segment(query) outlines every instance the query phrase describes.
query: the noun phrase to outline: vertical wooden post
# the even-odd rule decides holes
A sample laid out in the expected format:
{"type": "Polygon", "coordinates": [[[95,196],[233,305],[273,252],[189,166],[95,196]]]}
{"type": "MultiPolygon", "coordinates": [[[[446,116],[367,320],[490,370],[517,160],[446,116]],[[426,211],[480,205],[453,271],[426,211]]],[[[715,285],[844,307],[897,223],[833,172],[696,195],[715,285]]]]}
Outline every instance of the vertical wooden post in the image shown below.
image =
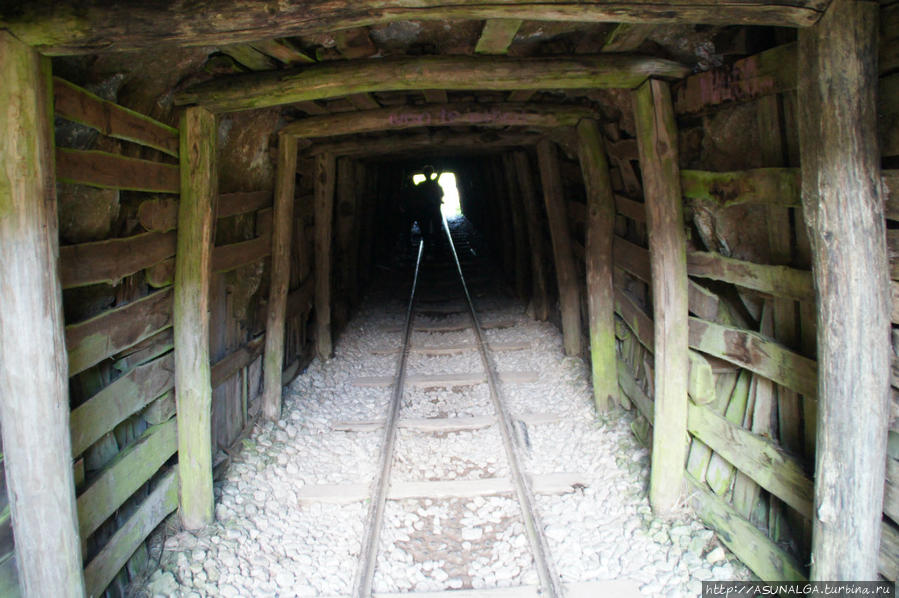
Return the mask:
{"type": "Polygon", "coordinates": [[[602,412],[608,409],[609,398],[618,401],[618,387],[616,345],[614,319],[613,260],[613,241],[615,217],[614,197],[610,179],[608,164],[597,121],[586,118],[578,124],[579,158],[587,196],[586,275],[594,399],[597,411],[602,412]]]}
{"type": "Polygon", "coordinates": [[[521,207],[522,203],[521,193],[518,188],[517,179],[515,172],[515,164],[511,154],[507,153],[502,156],[503,173],[506,185],[509,208],[512,222],[515,247],[515,286],[517,295],[522,301],[526,301],[528,297],[529,279],[529,258],[527,232],[521,207]]]}
{"type": "Polygon", "coordinates": [[[651,463],[650,501],[654,510],[662,514],[670,513],[675,507],[681,494],[687,446],[688,348],[688,322],[686,248],[677,148],[677,133],[669,87],[660,80],[649,80],[635,91],[635,113],[638,145],[643,181],[651,262],[655,353],[653,447],[651,463]]]}
{"type": "Polygon", "coordinates": [[[213,521],[211,418],[212,397],[209,346],[209,314],[210,272],[215,204],[218,187],[216,165],[216,120],[213,114],[201,107],[190,107],[182,114],[180,137],[181,196],[179,208],[174,296],[174,334],[180,494],[180,516],[185,529],[198,529],[213,521]]]}
{"type": "Polygon", "coordinates": [[[53,139],[52,87],[49,61],[5,32],[0,30],[0,154],[0,296],[0,412],[6,476],[22,596],[84,596],[84,587],[71,456],[67,362],[58,267],[58,230],[53,139]]]}
{"type": "Polygon", "coordinates": [[[531,255],[532,281],[532,292],[531,307],[533,315],[537,320],[545,321],[549,316],[549,305],[546,268],[544,260],[545,252],[543,230],[541,222],[539,205],[534,187],[528,154],[521,149],[514,153],[513,159],[523,206],[531,255]]]}
{"type": "Polygon", "coordinates": [[[580,355],[582,349],[581,332],[581,321],[579,288],[571,245],[570,231],[555,145],[548,139],[543,139],[537,145],[537,151],[545,204],[551,236],[560,302],[565,353],[570,356],[580,355]]]}
{"type": "Polygon", "coordinates": [[[878,84],[878,3],[873,1],[835,0],[815,27],[800,32],[798,97],[803,206],[812,244],[813,269],[818,299],[818,413],[812,565],[812,580],[876,580],[883,498],[890,385],[890,301],[875,100],[878,84]]]}
{"type": "Polygon", "coordinates": [[[320,359],[329,359],[332,353],[331,322],[331,285],[333,208],[336,168],[336,157],[332,154],[327,153],[316,155],[316,171],[314,184],[315,212],[315,301],[316,323],[316,352],[320,359]]]}
{"type": "Polygon", "coordinates": [[[276,421],[281,413],[282,381],[287,298],[291,264],[290,256],[295,188],[297,155],[297,140],[294,136],[281,134],[279,138],[279,148],[275,188],[273,219],[271,271],[265,345],[264,368],[264,387],[262,399],[262,410],[266,419],[276,421]]]}
{"type": "Polygon", "coordinates": [[[502,261],[504,273],[507,280],[513,278],[515,270],[516,248],[514,242],[514,234],[508,199],[508,191],[505,187],[501,162],[495,159],[490,162],[490,177],[492,189],[491,198],[497,210],[499,225],[496,230],[500,235],[500,247],[502,254],[502,261]]]}

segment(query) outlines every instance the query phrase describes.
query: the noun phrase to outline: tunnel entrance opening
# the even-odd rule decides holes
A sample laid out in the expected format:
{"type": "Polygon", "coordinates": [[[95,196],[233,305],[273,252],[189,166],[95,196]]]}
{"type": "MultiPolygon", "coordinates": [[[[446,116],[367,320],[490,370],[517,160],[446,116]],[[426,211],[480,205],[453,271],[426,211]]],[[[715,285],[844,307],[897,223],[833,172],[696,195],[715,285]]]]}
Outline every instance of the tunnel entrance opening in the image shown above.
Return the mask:
{"type": "MultiPolygon", "coordinates": [[[[447,220],[451,220],[462,215],[459,191],[458,192],[456,173],[449,171],[431,174],[432,179],[437,181],[443,191],[443,203],[441,207],[441,211],[443,215],[447,220]]],[[[418,173],[413,175],[412,180],[414,185],[417,186],[426,180],[425,174],[418,173]]]]}

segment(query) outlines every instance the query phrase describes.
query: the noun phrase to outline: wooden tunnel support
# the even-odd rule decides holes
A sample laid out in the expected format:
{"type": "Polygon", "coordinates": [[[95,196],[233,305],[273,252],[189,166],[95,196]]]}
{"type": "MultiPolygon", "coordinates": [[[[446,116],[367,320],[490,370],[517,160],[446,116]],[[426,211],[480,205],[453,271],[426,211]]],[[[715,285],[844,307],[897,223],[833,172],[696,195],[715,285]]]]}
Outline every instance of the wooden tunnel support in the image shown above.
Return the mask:
{"type": "Polygon", "coordinates": [[[571,243],[570,230],[563,192],[556,146],[550,139],[543,139],[537,145],[537,151],[545,204],[550,229],[561,309],[561,315],[565,353],[570,356],[579,356],[582,350],[581,331],[580,295],[571,243]]]}
{"type": "Polygon", "coordinates": [[[213,225],[217,190],[216,149],[216,120],[213,114],[200,107],[186,109],[181,119],[180,128],[181,194],[178,216],[178,230],[174,292],[174,334],[181,522],[186,529],[198,529],[213,521],[211,418],[212,396],[209,345],[209,305],[213,225]]]}
{"type": "Polygon", "coordinates": [[[262,409],[265,419],[276,421],[281,415],[282,377],[288,289],[290,281],[292,235],[297,155],[297,138],[281,134],[279,138],[279,143],[273,215],[272,260],[264,359],[264,386],[262,400],[262,409]]]}
{"type": "Polygon", "coordinates": [[[579,159],[584,180],[587,200],[587,220],[585,260],[592,376],[595,406],[598,411],[602,412],[608,409],[610,399],[618,401],[617,355],[614,320],[613,255],[613,246],[615,215],[615,201],[610,179],[608,163],[597,121],[592,119],[586,119],[577,125],[579,145],[579,159]]]}
{"type": "Polygon", "coordinates": [[[531,265],[532,293],[530,309],[537,320],[545,321],[549,316],[549,305],[546,268],[544,260],[545,250],[540,214],[539,204],[534,187],[529,156],[524,150],[514,151],[514,164],[523,207],[531,256],[530,261],[531,265]]]}
{"type": "Polygon", "coordinates": [[[50,62],[5,32],[0,31],[0,131],[0,153],[3,157],[0,186],[0,320],[0,412],[5,467],[11,515],[15,531],[15,550],[22,596],[83,597],[84,586],[76,509],[69,421],[68,373],[58,263],[58,230],[52,124],[53,120],[50,62]]]}
{"type": "Polygon", "coordinates": [[[653,444],[650,483],[650,502],[653,509],[660,514],[667,514],[675,509],[682,492],[687,447],[688,347],[688,322],[686,248],[677,147],[677,132],[670,91],[667,83],[651,78],[636,90],[634,98],[638,148],[643,179],[651,264],[655,352],[653,444]]]}
{"type": "Polygon", "coordinates": [[[816,28],[800,33],[798,94],[803,206],[813,249],[813,268],[818,300],[818,419],[811,579],[817,580],[876,580],[883,498],[890,385],[890,296],[876,116],[878,7],[877,1],[835,0],[816,28]]]}
{"type": "Polygon", "coordinates": [[[530,283],[529,256],[527,231],[524,221],[522,206],[522,199],[518,184],[518,180],[515,174],[514,160],[511,153],[505,153],[502,157],[504,179],[508,195],[513,226],[515,249],[515,286],[518,297],[524,302],[528,299],[530,283]]]}
{"type": "Polygon", "coordinates": [[[322,154],[315,157],[314,199],[315,227],[314,233],[315,255],[315,291],[314,295],[316,338],[316,353],[320,359],[329,359],[332,353],[331,322],[331,288],[333,204],[334,200],[336,169],[336,157],[332,154],[322,154]]]}

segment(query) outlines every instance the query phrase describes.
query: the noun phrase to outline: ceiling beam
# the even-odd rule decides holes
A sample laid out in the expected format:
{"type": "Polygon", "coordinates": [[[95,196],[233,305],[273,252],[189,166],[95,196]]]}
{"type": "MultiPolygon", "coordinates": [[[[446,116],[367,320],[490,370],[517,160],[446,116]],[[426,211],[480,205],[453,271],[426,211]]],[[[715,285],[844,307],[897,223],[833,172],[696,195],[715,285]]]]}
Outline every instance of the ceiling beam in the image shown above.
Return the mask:
{"type": "Polygon", "coordinates": [[[311,0],[275,3],[252,0],[222,0],[218,2],[111,2],[107,0],[33,0],[29,2],[4,3],[0,9],[0,29],[7,29],[22,41],[49,55],[66,55],[133,50],[167,45],[190,46],[210,46],[253,42],[258,40],[330,32],[403,20],[492,19],[522,19],[547,21],[680,23],[726,25],[765,25],[806,27],[814,24],[828,6],[829,0],[669,0],[651,3],[611,0],[589,2],[573,0],[409,0],[399,3],[388,0],[311,0]]]}
{"type": "Polygon", "coordinates": [[[302,153],[307,156],[325,153],[329,153],[339,156],[358,156],[375,155],[380,156],[410,151],[418,151],[428,149],[447,149],[453,151],[465,148],[490,149],[535,145],[542,137],[540,133],[520,132],[502,132],[488,131],[461,133],[441,130],[418,134],[406,135],[382,136],[375,138],[354,138],[338,141],[312,144],[302,153]]]}
{"type": "Polygon", "coordinates": [[[376,60],[336,61],[300,69],[238,75],[216,79],[192,87],[176,95],[176,105],[199,104],[215,112],[226,112],[269,107],[304,101],[337,97],[366,92],[401,91],[429,89],[462,90],[480,89],[486,90],[635,88],[649,77],[680,78],[688,74],[690,69],[678,63],[658,58],[618,54],[594,56],[531,58],[524,59],[501,56],[430,56],[385,58],[376,60]]]}
{"type": "Polygon", "coordinates": [[[579,106],[542,104],[538,105],[457,103],[452,104],[411,107],[404,106],[361,112],[354,112],[305,118],[288,125],[282,129],[283,133],[307,138],[324,137],[423,127],[463,126],[485,126],[498,127],[515,126],[543,128],[574,126],[583,118],[597,116],[592,110],[579,106]]]}
{"type": "Polygon", "coordinates": [[[493,19],[485,21],[479,40],[475,48],[475,52],[479,54],[507,54],[509,47],[513,41],[523,21],[520,19],[493,19]]]}

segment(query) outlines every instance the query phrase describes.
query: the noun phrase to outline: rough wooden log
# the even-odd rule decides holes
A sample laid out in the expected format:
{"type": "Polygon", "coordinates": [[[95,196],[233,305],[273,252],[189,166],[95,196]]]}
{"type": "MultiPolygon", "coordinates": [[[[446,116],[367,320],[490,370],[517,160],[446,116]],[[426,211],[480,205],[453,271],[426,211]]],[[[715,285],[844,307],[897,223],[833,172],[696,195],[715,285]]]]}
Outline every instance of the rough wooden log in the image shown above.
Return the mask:
{"type": "Polygon", "coordinates": [[[71,288],[100,283],[115,285],[123,278],[175,255],[176,245],[176,236],[175,232],[161,233],[151,232],[127,237],[60,247],[60,277],[63,288],[71,288]]]}
{"type": "Polygon", "coordinates": [[[813,268],[818,296],[818,415],[812,580],[876,580],[884,479],[890,379],[889,298],[883,205],[880,196],[880,154],[878,146],[875,94],[877,90],[877,20],[879,8],[877,2],[834,0],[818,26],[800,34],[798,95],[803,207],[812,243],[813,268]]]}
{"type": "Polygon", "coordinates": [[[259,261],[271,255],[272,245],[271,234],[264,234],[250,240],[216,247],[212,250],[211,267],[213,272],[218,273],[230,271],[259,261]]]}
{"type": "Polygon", "coordinates": [[[57,273],[58,236],[52,120],[52,86],[49,59],[44,59],[5,31],[0,31],[0,131],[0,155],[4,156],[0,168],[0,294],[3,306],[0,312],[0,413],[5,478],[8,484],[9,508],[16,535],[15,558],[19,576],[19,588],[24,596],[80,597],[84,595],[80,542],[78,537],[70,440],[68,430],[69,408],[61,291],[57,273]]]}
{"type": "Polygon", "coordinates": [[[446,104],[448,101],[448,96],[446,90],[423,90],[422,92],[424,96],[426,101],[430,103],[435,103],[446,104]]]}
{"type": "Polygon", "coordinates": [[[277,165],[272,242],[272,262],[263,366],[264,372],[264,384],[262,398],[262,412],[266,419],[274,421],[280,417],[281,409],[282,377],[288,289],[290,281],[290,258],[297,156],[297,141],[295,137],[281,134],[279,138],[278,161],[277,165]]]}
{"type": "Polygon", "coordinates": [[[212,399],[209,348],[209,302],[213,222],[217,192],[216,149],[216,118],[203,108],[191,108],[184,113],[181,120],[181,184],[174,308],[180,499],[180,514],[182,523],[186,529],[198,529],[213,521],[211,422],[212,399]]]}
{"type": "Polygon", "coordinates": [[[277,62],[267,55],[248,44],[235,44],[218,47],[219,51],[229,56],[242,66],[251,71],[263,71],[274,70],[277,66],[277,62]]]}
{"type": "Polygon", "coordinates": [[[577,127],[579,143],[579,158],[587,196],[586,266],[586,276],[592,376],[594,399],[597,410],[601,412],[607,410],[609,400],[618,401],[617,391],[618,383],[614,321],[613,254],[615,201],[609,176],[609,170],[597,120],[583,120],[577,127]]]}
{"type": "Polygon", "coordinates": [[[711,403],[717,398],[715,380],[713,369],[708,360],[702,355],[694,351],[690,350],[688,354],[690,366],[688,382],[688,393],[695,404],[700,405],[711,403]]]}
{"type": "Polygon", "coordinates": [[[133,345],[156,334],[172,325],[172,289],[165,289],[154,293],[121,307],[118,307],[79,323],[66,326],[66,342],[69,363],[68,375],[73,376],[109,357],[127,349],[133,345]]]}
{"type": "Polygon", "coordinates": [[[652,281],[650,261],[650,251],[620,237],[615,236],[613,240],[613,249],[615,266],[620,268],[631,274],[640,280],[649,284],[652,281]]]}
{"type": "Polygon", "coordinates": [[[708,0],[685,0],[662,4],[637,4],[620,1],[583,4],[558,1],[510,0],[475,2],[468,0],[413,0],[400,5],[379,0],[353,1],[314,0],[298,5],[287,4],[274,9],[244,0],[235,0],[217,5],[215,19],[210,19],[208,7],[188,4],[177,8],[156,5],[118,6],[95,0],[84,2],[67,1],[60,2],[31,3],[0,12],[0,24],[26,43],[49,55],[82,54],[100,51],[125,51],[169,45],[204,46],[255,42],[260,39],[310,35],[405,20],[447,20],[522,19],[556,21],[742,24],[806,27],[815,23],[823,10],[821,4],[811,1],[789,2],[744,2],[727,4],[725,10],[720,3],[708,0]]]}
{"type": "Polygon", "coordinates": [[[687,446],[686,424],[687,420],[688,370],[687,346],[688,342],[688,298],[684,224],[679,186],[680,182],[677,152],[677,132],[669,89],[666,83],[651,78],[635,92],[634,98],[638,145],[645,197],[652,269],[655,373],[654,378],[654,399],[655,419],[650,487],[650,502],[655,511],[664,514],[673,512],[681,495],[687,446]]]}
{"type": "Polygon", "coordinates": [[[645,205],[643,203],[635,201],[626,197],[616,194],[615,197],[615,206],[618,213],[635,221],[641,223],[645,223],[646,221],[645,205]]]}
{"type": "Polygon", "coordinates": [[[272,206],[272,195],[271,191],[257,191],[253,192],[238,192],[219,195],[217,204],[216,217],[219,219],[254,212],[272,206]]]}
{"type": "Polygon", "coordinates": [[[291,65],[312,64],[316,60],[298,48],[289,39],[267,39],[259,41],[253,41],[250,45],[257,50],[275,58],[282,63],[289,66],[291,65]]]}
{"type": "Polygon", "coordinates": [[[509,152],[502,156],[502,174],[504,178],[511,218],[515,251],[514,270],[514,277],[516,292],[521,301],[527,301],[531,284],[530,277],[530,252],[524,213],[521,204],[522,200],[515,171],[514,157],[509,152]]]}
{"type": "Polygon", "coordinates": [[[795,89],[796,83],[796,44],[792,43],[773,48],[762,53],[739,60],[732,64],[688,77],[678,89],[675,100],[675,108],[678,114],[697,113],[726,102],[746,102],[765,96],[795,89]]]}
{"type": "Polygon", "coordinates": [[[446,56],[390,57],[375,60],[352,60],[319,65],[291,71],[277,71],[273,73],[252,73],[230,77],[227,83],[214,80],[196,85],[174,97],[178,105],[200,104],[217,113],[277,106],[304,101],[344,96],[357,93],[429,89],[462,90],[478,89],[503,90],[554,88],[559,89],[629,88],[637,86],[651,76],[678,78],[687,75],[687,68],[675,62],[657,58],[612,54],[596,56],[579,56],[575,59],[554,57],[521,59],[502,56],[446,56]]]}
{"type": "Polygon", "coordinates": [[[580,119],[594,115],[593,111],[582,107],[520,104],[516,103],[496,104],[488,106],[474,103],[453,103],[451,104],[429,105],[415,107],[405,106],[386,108],[376,110],[310,117],[290,124],[282,129],[284,133],[306,138],[345,135],[423,127],[478,126],[507,127],[511,126],[552,128],[576,125],[580,119]]]}
{"type": "Polygon", "coordinates": [[[694,251],[687,254],[688,273],[692,276],[723,281],[779,297],[784,297],[796,300],[814,302],[815,296],[811,272],[783,266],[762,265],[726,257],[716,253],[694,251]]]}
{"type": "Polygon", "coordinates": [[[211,368],[211,384],[214,389],[226,381],[232,376],[242,369],[248,366],[254,361],[263,353],[264,345],[264,336],[260,335],[259,337],[253,339],[243,346],[229,354],[213,364],[211,368]]]}
{"type": "Polygon", "coordinates": [[[619,288],[615,288],[615,308],[616,312],[636,336],[638,341],[650,352],[653,352],[654,340],[654,325],[652,320],[634,301],[627,293],[619,288]]]}
{"type": "Polygon", "coordinates": [[[520,19],[490,19],[485,22],[479,38],[475,47],[475,52],[479,54],[507,54],[509,47],[513,41],[523,21],[520,19]]]}
{"type": "Polygon", "coordinates": [[[332,352],[331,327],[331,289],[333,208],[336,170],[336,160],[333,154],[324,154],[316,157],[314,186],[315,196],[315,302],[316,352],[320,359],[329,359],[332,352]]]}
{"type": "Polygon", "coordinates": [[[171,156],[178,157],[178,130],[132,110],[103,99],[76,85],[57,77],[53,77],[54,113],[65,119],[91,127],[110,137],[140,144],[159,150],[171,156]]]}
{"type": "Polygon", "coordinates": [[[577,356],[582,352],[580,294],[571,244],[571,236],[568,223],[556,148],[551,140],[545,139],[537,144],[538,159],[542,184],[544,200],[551,236],[560,302],[565,353],[570,356],[577,356]]]}
{"type": "Polygon", "coordinates": [[[513,157],[517,181],[525,217],[531,254],[530,254],[532,289],[531,310],[535,318],[542,321],[549,317],[549,304],[547,275],[545,261],[545,246],[540,211],[539,201],[535,192],[529,155],[520,149],[514,153],[513,157]]]}
{"type": "Polygon", "coordinates": [[[58,180],[69,183],[124,190],[169,193],[179,193],[179,174],[177,166],[153,161],[127,157],[111,153],[93,150],[79,150],[56,148],[56,175],[58,180]]]}
{"type": "Polygon", "coordinates": [[[715,201],[723,207],[747,203],[775,205],[786,207],[797,207],[801,204],[800,191],[800,173],[798,168],[762,168],[744,171],[724,172],[715,172],[692,170],[681,170],[681,186],[684,198],[715,201]]]}
{"type": "Polygon", "coordinates": [[[651,425],[653,422],[654,415],[653,410],[653,400],[642,389],[627,364],[623,361],[619,359],[617,367],[620,389],[627,398],[636,405],[639,412],[651,425]]]}

